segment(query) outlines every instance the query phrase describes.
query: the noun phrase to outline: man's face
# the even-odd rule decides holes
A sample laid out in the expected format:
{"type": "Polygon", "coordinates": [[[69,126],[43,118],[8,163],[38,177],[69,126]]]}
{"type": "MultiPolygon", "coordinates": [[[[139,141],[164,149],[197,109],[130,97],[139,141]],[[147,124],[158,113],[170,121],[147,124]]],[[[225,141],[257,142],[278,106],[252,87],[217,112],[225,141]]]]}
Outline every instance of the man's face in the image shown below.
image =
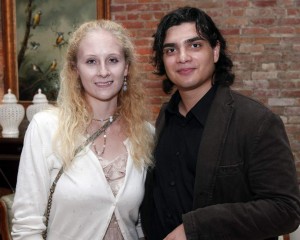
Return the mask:
{"type": "Polygon", "coordinates": [[[215,63],[218,61],[219,55],[219,44],[214,48],[212,48],[208,41],[200,37],[197,33],[195,23],[183,23],[177,26],[173,26],[167,30],[165,40],[163,44],[163,60],[167,75],[171,81],[175,84],[177,88],[180,92],[197,90],[201,89],[205,91],[211,87],[212,79],[215,67],[215,63]]]}

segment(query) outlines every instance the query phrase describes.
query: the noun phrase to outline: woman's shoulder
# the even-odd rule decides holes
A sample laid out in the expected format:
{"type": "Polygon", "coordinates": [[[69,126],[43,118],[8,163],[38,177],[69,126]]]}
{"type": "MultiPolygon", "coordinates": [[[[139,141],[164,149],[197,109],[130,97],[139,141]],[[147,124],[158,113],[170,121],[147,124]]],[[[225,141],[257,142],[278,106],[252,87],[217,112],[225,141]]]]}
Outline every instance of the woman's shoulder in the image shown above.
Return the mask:
{"type": "Polygon", "coordinates": [[[58,120],[58,110],[55,106],[51,107],[50,108],[39,112],[34,115],[32,121],[36,122],[38,124],[42,123],[43,124],[48,123],[52,124],[54,123],[56,124],[58,120]]]}
{"type": "Polygon", "coordinates": [[[26,136],[31,138],[32,141],[38,141],[36,140],[42,141],[42,142],[51,144],[51,141],[49,141],[53,136],[53,135],[56,131],[58,124],[58,116],[57,112],[54,107],[53,109],[51,106],[51,109],[43,110],[35,114],[30,122],[26,131],[26,136]]]}

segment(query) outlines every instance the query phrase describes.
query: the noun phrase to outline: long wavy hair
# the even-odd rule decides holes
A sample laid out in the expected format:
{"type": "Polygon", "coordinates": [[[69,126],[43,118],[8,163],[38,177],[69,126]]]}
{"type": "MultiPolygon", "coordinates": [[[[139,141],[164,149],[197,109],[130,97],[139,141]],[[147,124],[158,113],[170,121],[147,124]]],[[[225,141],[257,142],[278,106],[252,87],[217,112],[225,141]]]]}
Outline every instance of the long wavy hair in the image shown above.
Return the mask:
{"type": "Polygon", "coordinates": [[[188,7],[179,8],[169,13],[162,18],[158,26],[155,34],[153,35],[154,39],[153,46],[152,48],[154,53],[152,61],[153,65],[155,68],[155,74],[161,76],[165,75],[166,79],[163,82],[163,89],[165,93],[170,93],[174,85],[170,80],[166,74],[165,67],[163,61],[163,46],[166,35],[167,30],[173,26],[176,26],[188,22],[195,22],[198,35],[209,42],[213,49],[219,42],[220,46],[220,54],[218,62],[215,65],[214,80],[213,78],[214,84],[226,85],[228,86],[233,84],[235,76],[232,72],[233,63],[228,54],[227,51],[226,41],[225,40],[213,21],[205,12],[200,9],[186,6],[188,7]]]}
{"type": "Polygon", "coordinates": [[[72,35],[69,41],[65,62],[61,74],[60,88],[57,101],[59,122],[57,133],[54,140],[55,151],[62,160],[64,167],[69,167],[71,162],[75,155],[75,149],[83,143],[86,130],[92,119],[92,112],[91,107],[86,100],[84,96],[84,89],[74,67],[76,65],[78,48],[81,41],[89,32],[99,29],[103,29],[113,34],[120,43],[123,48],[126,62],[130,65],[127,78],[127,91],[120,90],[118,94],[117,113],[124,123],[123,131],[131,142],[132,155],[134,162],[137,166],[146,166],[151,165],[152,161],[153,134],[150,128],[146,122],[148,118],[148,112],[145,107],[144,102],[144,95],[142,85],[140,80],[137,76],[136,65],[137,60],[132,41],[128,32],[125,28],[118,24],[109,20],[96,20],[82,24],[72,35]]]}

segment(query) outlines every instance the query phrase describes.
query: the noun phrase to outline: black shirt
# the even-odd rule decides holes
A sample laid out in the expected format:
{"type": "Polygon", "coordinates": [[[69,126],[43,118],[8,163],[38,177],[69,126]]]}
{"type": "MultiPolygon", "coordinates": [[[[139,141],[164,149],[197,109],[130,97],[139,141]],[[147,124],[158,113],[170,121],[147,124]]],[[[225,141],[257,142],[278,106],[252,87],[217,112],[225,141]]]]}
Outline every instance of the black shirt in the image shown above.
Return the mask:
{"type": "Polygon", "coordinates": [[[178,91],[173,95],[165,111],[166,121],[164,128],[159,137],[158,143],[154,152],[154,156],[156,163],[154,173],[154,199],[156,212],[154,212],[155,220],[152,226],[154,231],[157,235],[154,239],[162,239],[179,225],[182,223],[182,215],[192,210],[193,197],[195,177],[195,173],[198,151],[206,119],[208,115],[209,109],[215,95],[216,87],[212,87],[187,114],[185,118],[179,113],[178,106],[181,99],[178,91]]]}

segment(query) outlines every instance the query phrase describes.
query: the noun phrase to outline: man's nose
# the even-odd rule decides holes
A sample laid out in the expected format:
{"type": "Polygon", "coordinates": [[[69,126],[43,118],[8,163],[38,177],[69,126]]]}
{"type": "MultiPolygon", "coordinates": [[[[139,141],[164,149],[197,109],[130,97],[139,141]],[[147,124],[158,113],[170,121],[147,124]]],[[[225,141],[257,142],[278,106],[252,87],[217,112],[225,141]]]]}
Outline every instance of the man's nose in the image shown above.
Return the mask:
{"type": "Polygon", "coordinates": [[[186,49],[182,48],[184,49],[180,49],[178,55],[178,62],[180,63],[184,63],[191,60],[191,57],[189,53],[186,49]]]}

